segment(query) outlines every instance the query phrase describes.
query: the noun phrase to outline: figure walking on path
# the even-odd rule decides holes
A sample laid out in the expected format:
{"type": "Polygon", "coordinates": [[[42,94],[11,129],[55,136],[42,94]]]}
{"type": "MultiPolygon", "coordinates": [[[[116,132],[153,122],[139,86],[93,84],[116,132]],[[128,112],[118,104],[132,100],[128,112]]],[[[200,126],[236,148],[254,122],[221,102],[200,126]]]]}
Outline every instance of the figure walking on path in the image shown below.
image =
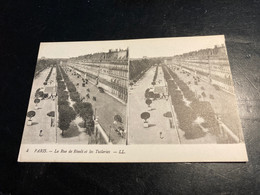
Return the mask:
{"type": "Polygon", "coordinates": [[[165,138],[162,136],[162,132],[160,132],[160,139],[161,139],[165,138]]]}
{"type": "Polygon", "coordinates": [[[166,98],[165,94],[163,92],[162,97],[162,98],[166,98]]]}
{"type": "Polygon", "coordinates": [[[42,137],[43,135],[43,130],[40,130],[39,136],[42,137]]]}

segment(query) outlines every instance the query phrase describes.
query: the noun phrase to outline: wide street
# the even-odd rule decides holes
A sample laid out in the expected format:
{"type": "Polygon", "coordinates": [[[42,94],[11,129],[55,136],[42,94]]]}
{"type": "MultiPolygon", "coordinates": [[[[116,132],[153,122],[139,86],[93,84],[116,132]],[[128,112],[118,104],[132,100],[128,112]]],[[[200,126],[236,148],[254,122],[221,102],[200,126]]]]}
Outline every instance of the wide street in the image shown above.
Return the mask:
{"type": "Polygon", "coordinates": [[[79,86],[77,86],[77,90],[80,94],[81,98],[85,97],[85,101],[91,103],[93,107],[93,109],[95,113],[98,118],[98,121],[101,126],[108,136],[110,135],[111,140],[113,144],[126,144],[126,139],[120,136],[114,129],[109,127],[112,126],[113,128],[114,116],[117,115],[117,114],[121,116],[126,129],[126,105],[123,104],[117,100],[106,93],[100,93],[97,87],[90,82],[84,87],[82,87],[82,79],[80,76],[78,79],[77,75],[73,75],[71,74],[73,73],[68,71],[67,73],[70,79],[74,84],[76,86],[77,83],[79,83],[79,86]],[[85,94],[89,94],[90,98],[88,100],[85,94]],[[93,96],[96,97],[96,101],[92,100],[93,96]],[[86,90],[89,89],[89,92],[86,90]]]}
{"type": "MultiPolygon", "coordinates": [[[[51,118],[46,114],[52,111],[55,111],[55,103],[56,102],[51,99],[47,99],[41,100],[39,104],[38,105],[38,109],[35,108],[35,104],[34,101],[35,97],[35,93],[38,88],[44,88],[43,84],[46,78],[49,73],[51,68],[48,68],[41,72],[33,81],[33,83],[29,102],[28,111],[35,111],[36,115],[32,118],[32,125],[30,126],[27,125],[28,117],[26,117],[22,142],[24,143],[22,144],[30,144],[51,143],[55,143],[56,141],[56,136],[55,123],[52,128],[51,126],[51,118]],[[40,130],[42,130],[42,134],[40,137],[40,130]]],[[[48,83],[45,87],[52,87],[48,89],[55,87],[56,71],[55,67],[54,69],[53,67],[52,73],[48,81],[48,83]],[[50,80],[55,81],[50,84],[50,80]]]]}
{"type": "MultiPolygon", "coordinates": [[[[171,118],[165,117],[164,114],[171,112],[170,101],[166,98],[158,99],[153,101],[150,107],[144,102],[146,101],[145,94],[145,90],[152,87],[151,83],[153,79],[155,73],[156,67],[151,67],[144,75],[129,91],[129,126],[129,143],[132,144],[179,144],[178,134],[174,127],[170,124],[171,118]],[[139,116],[144,112],[150,112],[150,118],[148,119],[149,127],[144,127],[144,120],[139,116]]],[[[158,67],[158,73],[157,80],[156,85],[165,85],[163,73],[161,67],[158,67]]]]}

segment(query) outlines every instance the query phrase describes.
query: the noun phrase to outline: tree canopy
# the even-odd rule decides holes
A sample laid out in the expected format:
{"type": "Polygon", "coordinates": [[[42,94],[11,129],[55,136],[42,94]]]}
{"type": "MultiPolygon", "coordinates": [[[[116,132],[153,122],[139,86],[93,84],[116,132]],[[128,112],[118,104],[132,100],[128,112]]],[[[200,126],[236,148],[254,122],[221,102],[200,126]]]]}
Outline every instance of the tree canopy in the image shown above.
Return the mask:
{"type": "Polygon", "coordinates": [[[114,121],[116,121],[122,123],[122,119],[120,115],[115,115],[114,117],[114,121]]]}
{"type": "Polygon", "coordinates": [[[75,111],[70,107],[65,105],[60,105],[59,108],[59,128],[63,131],[68,129],[70,125],[70,122],[75,119],[76,115],[75,111]]]}
{"type": "Polygon", "coordinates": [[[36,115],[36,112],[34,111],[30,111],[27,113],[27,117],[31,118],[30,119],[36,115]]]}
{"type": "Polygon", "coordinates": [[[146,103],[149,107],[152,102],[152,100],[150,99],[146,99],[146,103]]]}
{"type": "Polygon", "coordinates": [[[38,98],[34,100],[34,103],[37,104],[40,102],[40,98],[39,100],[38,98]]]}
{"type": "Polygon", "coordinates": [[[92,133],[94,125],[93,116],[93,111],[92,104],[87,102],[76,102],[73,106],[77,114],[79,114],[80,117],[85,121],[85,125],[87,133],[90,135],[92,133]]]}
{"type": "Polygon", "coordinates": [[[145,123],[147,119],[150,118],[150,113],[148,112],[144,112],[141,114],[141,118],[145,120],[145,123]]]}
{"type": "Polygon", "coordinates": [[[47,116],[51,117],[55,117],[55,113],[56,112],[52,111],[48,113],[47,112],[47,116]]]}

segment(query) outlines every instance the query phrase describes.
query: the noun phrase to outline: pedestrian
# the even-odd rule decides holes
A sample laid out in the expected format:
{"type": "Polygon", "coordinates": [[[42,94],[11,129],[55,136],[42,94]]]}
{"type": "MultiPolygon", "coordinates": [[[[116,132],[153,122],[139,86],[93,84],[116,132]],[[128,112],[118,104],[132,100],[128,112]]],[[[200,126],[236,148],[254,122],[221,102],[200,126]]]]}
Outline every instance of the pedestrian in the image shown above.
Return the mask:
{"type": "Polygon", "coordinates": [[[54,127],[55,126],[54,119],[53,117],[52,119],[52,127],[54,127]]]}
{"type": "Polygon", "coordinates": [[[82,103],[85,99],[85,97],[82,97],[81,100],[82,103]]]}
{"type": "Polygon", "coordinates": [[[39,136],[42,137],[43,135],[43,130],[40,130],[39,136]]]}
{"type": "Polygon", "coordinates": [[[160,132],[160,139],[163,139],[165,137],[162,137],[162,132],[160,132]]]}
{"type": "Polygon", "coordinates": [[[162,97],[162,98],[166,98],[165,94],[163,92],[162,97]]]}
{"type": "Polygon", "coordinates": [[[223,138],[225,134],[224,133],[224,132],[221,120],[220,116],[216,115],[218,116],[216,116],[217,122],[218,127],[217,130],[216,129],[214,133],[216,134],[214,135],[219,135],[220,134],[223,138]]]}

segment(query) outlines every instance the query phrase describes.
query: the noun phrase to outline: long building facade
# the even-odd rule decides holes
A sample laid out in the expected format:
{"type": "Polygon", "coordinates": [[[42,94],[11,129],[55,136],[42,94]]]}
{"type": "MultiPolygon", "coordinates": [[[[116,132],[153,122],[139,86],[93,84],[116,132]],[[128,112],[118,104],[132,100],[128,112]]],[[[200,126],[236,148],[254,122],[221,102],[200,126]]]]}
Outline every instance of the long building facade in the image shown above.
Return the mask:
{"type": "Polygon", "coordinates": [[[79,74],[82,76],[80,77],[87,79],[98,87],[102,88],[108,93],[121,102],[125,104],[127,102],[128,92],[128,49],[125,50],[118,49],[114,50],[110,50],[107,52],[98,53],[85,55],[86,56],[80,56],[75,58],[71,58],[67,61],[67,65],[79,74]]]}
{"type": "Polygon", "coordinates": [[[203,77],[201,78],[210,82],[210,83],[218,86],[222,89],[230,93],[234,94],[234,90],[232,82],[232,77],[226,49],[224,45],[216,46],[211,49],[204,49],[197,51],[186,53],[169,58],[165,60],[166,64],[180,67],[185,69],[197,75],[203,77]]]}

